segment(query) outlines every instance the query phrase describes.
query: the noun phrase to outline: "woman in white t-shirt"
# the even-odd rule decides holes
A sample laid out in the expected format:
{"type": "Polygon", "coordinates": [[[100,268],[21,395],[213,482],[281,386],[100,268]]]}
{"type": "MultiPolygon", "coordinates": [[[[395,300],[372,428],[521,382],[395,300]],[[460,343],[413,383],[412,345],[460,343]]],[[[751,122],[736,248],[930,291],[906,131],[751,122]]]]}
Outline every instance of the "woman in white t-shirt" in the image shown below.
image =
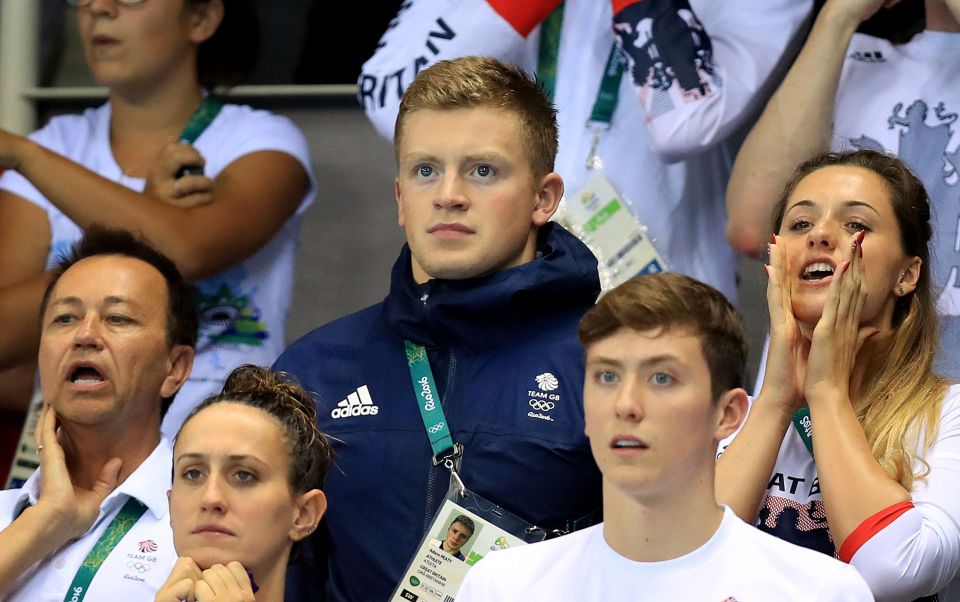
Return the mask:
{"type": "Polygon", "coordinates": [[[814,548],[819,534],[829,548],[860,571],[879,600],[910,600],[937,593],[954,600],[959,588],[955,578],[960,562],[960,392],[932,371],[938,324],[930,288],[930,210],[925,188],[898,158],[871,151],[822,154],[797,168],[776,207],[770,253],[768,300],[771,323],[771,340],[763,388],[753,403],[746,423],[718,461],[717,496],[744,518],[793,542],[814,548]]]}
{"type": "MultiPolygon", "coordinates": [[[[39,333],[35,316],[49,264],[93,223],[136,231],[173,260],[184,275],[198,286],[201,330],[193,373],[164,422],[164,433],[172,435],[192,406],[219,389],[228,370],[244,362],[271,363],[283,348],[283,326],[290,302],[299,215],[312,201],[309,151],[305,138],[288,119],[242,106],[216,103],[206,92],[236,83],[248,74],[257,59],[259,36],[254,0],[73,0],[86,59],[97,82],[108,88],[108,103],[80,114],[57,117],[26,139],[0,130],[0,168],[8,168],[0,181],[0,303],[5,319],[0,335],[0,369],[33,362],[39,333]],[[205,172],[183,174],[185,165],[205,172]]],[[[11,391],[22,404],[32,365],[20,381],[4,381],[0,371],[0,408],[11,391]]]]}
{"type": "Polygon", "coordinates": [[[186,419],[174,445],[173,482],[170,494],[170,521],[179,558],[166,583],[157,593],[155,602],[174,602],[185,600],[249,601],[276,602],[283,601],[286,566],[294,545],[316,529],[327,505],[321,486],[334,457],[328,438],[317,430],[315,403],[302,388],[265,369],[247,364],[230,373],[221,394],[207,399],[186,419]]]}

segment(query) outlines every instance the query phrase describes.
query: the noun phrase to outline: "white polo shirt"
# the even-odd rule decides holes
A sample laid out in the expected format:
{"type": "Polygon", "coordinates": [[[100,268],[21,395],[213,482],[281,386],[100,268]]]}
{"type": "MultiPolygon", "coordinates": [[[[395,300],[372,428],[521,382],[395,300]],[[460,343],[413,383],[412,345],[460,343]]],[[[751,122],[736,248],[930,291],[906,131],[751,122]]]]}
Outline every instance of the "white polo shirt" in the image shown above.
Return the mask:
{"type": "MultiPolygon", "coordinates": [[[[47,558],[34,564],[15,582],[3,600],[11,602],[63,602],[79,567],[126,501],[132,496],[143,503],[147,510],[107,557],[94,577],[85,597],[86,602],[113,600],[152,600],[157,590],[166,580],[177,558],[169,522],[167,493],[171,482],[172,447],[165,437],[142,464],[114,491],[104,500],[97,520],[82,537],[69,543],[47,558]]],[[[0,491],[0,529],[6,528],[27,505],[37,503],[41,470],[37,470],[20,489],[0,491]]]]}

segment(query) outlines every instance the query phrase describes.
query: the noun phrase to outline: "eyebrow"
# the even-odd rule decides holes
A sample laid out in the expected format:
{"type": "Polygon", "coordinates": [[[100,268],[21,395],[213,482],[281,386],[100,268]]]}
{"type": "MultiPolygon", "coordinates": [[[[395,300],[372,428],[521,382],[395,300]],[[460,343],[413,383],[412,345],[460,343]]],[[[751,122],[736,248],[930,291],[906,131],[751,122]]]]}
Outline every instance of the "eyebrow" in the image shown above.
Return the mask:
{"type": "MultiPolygon", "coordinates": [[[[847,208],[856,207],[863,207],[869,209],[879,216],[879,212],[871,205],[863,201],[849,200],[842,203],[843,207],[847,208]]],[[[812,207],[816,206],[816,202],[808,199],[804,199],[793,204],[785,210],[784,214],[797,207],[812,207]]]]}
{"type": "MultiPolygon", "coordinates": [[[[102,303],[110,305],[126,304],[133,305],[137,305],[136,301],[120,296],[112,295],[104,298],[102,303]]],[[[78,296],[67,296],[55,300],[53,305],[82,305],[83,301],[78,296]]]]}
{"type": "MultiPolygon", "coordinates": [[[[490,162],[505,161],[504,155],[494,151],[485,152],[470,154],[463,157],[461,163],[490,162]]],[[[431,153],[411,152],[401,157],[400,162],[405,163],[434,162],[441,162],[439,157],[431,153]]]]}
{"type": "MultiPolygon", "coordinates": [[[[647,367],[672,361],[680,363],[685,363],[678,356],[671,354],[660,354],[662,355],[653,356],[646,358],[639,362],[639,366],[643,367],[647,367]]],[[[617,367],[621,367],[625,364],[621,361],[616,359],[599,356],[599,357],[588,359],[586,363],[589,365],[598,364],[608,365],[617,367]]]]}
{"type": "MultiPolygon", "coordinates": [[[[247,461],[252,460],[265,465],[267,463],[255,456],[250,454],[232,454],[226,457],[230,461],[247,461]]],[[[179,464],[182,460],[204,460],[208,458],[208,454],[195,452],[193,453],[186,453],[177,457],[175,463],[179,464]]]]}

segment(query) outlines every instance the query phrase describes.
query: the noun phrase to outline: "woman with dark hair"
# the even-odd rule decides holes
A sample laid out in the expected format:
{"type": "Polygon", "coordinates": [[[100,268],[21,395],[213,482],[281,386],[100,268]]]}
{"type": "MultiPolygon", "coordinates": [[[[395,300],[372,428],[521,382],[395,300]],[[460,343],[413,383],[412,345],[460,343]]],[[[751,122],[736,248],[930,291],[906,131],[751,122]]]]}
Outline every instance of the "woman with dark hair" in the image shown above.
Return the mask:
{"type": "Polygon", "coordinates": [[[284,322],[290,303],[299,216],[313,199],[308,146],[303,134],[287,119],[267,112],[219,101],[212,92],[238,82],[252,69],[260,42],[253,0],[68,0],[75,7],[84,53],[97,82],[108,88],[108,103],[80,114],[57,117],[26,139],[0,130],[0,167],[9,168],[0,181],[0,305],[9,319],[0,336],[0,369],[31,361],[36,354],[36,308],[50,262],[93,223],[136,231],[174,260],[183,274],[197,285],[201,331],[194,371],[164,422],[164,432],[171,436],[194,405],[219,388],[229,368],[250,361],[269,365],[282,350],[284,322]]]}
{"type": "Polygon", "coordinates": [[[797,167],[776,207],[767,296],[771,323],[771,338],[763,386],[743,427],[718,461],[717,497],[750,523],[762,517],[759,527],[800,545],[838,554],[861,572],[878,600],[911,600],[934,594],[953,600],[960,594],[960,388],[934,373],[932,365],[938,342],[938,324],[930,287],[930,209],[924,185],[896,157],[871,151],[823,154],[797,167]]]}
{"type": "Polygon", "coordinates": [[[317,429],[315,403],[303,389],[266,369],[247,364],[231,372],[221,394],[207,399],[185,420],[174,446],[173,484],[170,493],[170,519],[179,558],[166,584],[157,592],[155,602],[175,602],[183,600],[251,601],[282,602],[286,565],[297,543],[315,530],[327,505],[322,489],[325,474],[332,464],[333,451],[326,437],[317,429]]]}

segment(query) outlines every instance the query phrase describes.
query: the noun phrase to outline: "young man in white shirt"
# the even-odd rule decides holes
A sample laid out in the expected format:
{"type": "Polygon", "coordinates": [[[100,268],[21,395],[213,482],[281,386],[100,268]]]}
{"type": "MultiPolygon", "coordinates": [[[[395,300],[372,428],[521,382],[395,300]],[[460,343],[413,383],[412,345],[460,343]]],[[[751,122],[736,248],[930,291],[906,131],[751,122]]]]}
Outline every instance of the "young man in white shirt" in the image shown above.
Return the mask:
{"type": "Polygon", "coordinates": [[[847,601],[874,600],[866,584],[853,568],[827,556],[778,540],[739,520],[730,509],[717,504],[714,493],[715,456],[718,442],[735,431],[747,412],[748,396],[740,386],[747,348],[742,323],[729,302],[717,290],[683,275],[667,273],[636,278],[607,293],[582,319],[578,335],[587,352],[584,397],[586,429],[595,459],[603,475],[604,523],[554,540],[492,553],[470,571],[457,596],[457,602],[514,599],[626,599],[641,593],[646,600],[760,600],[847,601]]]}

